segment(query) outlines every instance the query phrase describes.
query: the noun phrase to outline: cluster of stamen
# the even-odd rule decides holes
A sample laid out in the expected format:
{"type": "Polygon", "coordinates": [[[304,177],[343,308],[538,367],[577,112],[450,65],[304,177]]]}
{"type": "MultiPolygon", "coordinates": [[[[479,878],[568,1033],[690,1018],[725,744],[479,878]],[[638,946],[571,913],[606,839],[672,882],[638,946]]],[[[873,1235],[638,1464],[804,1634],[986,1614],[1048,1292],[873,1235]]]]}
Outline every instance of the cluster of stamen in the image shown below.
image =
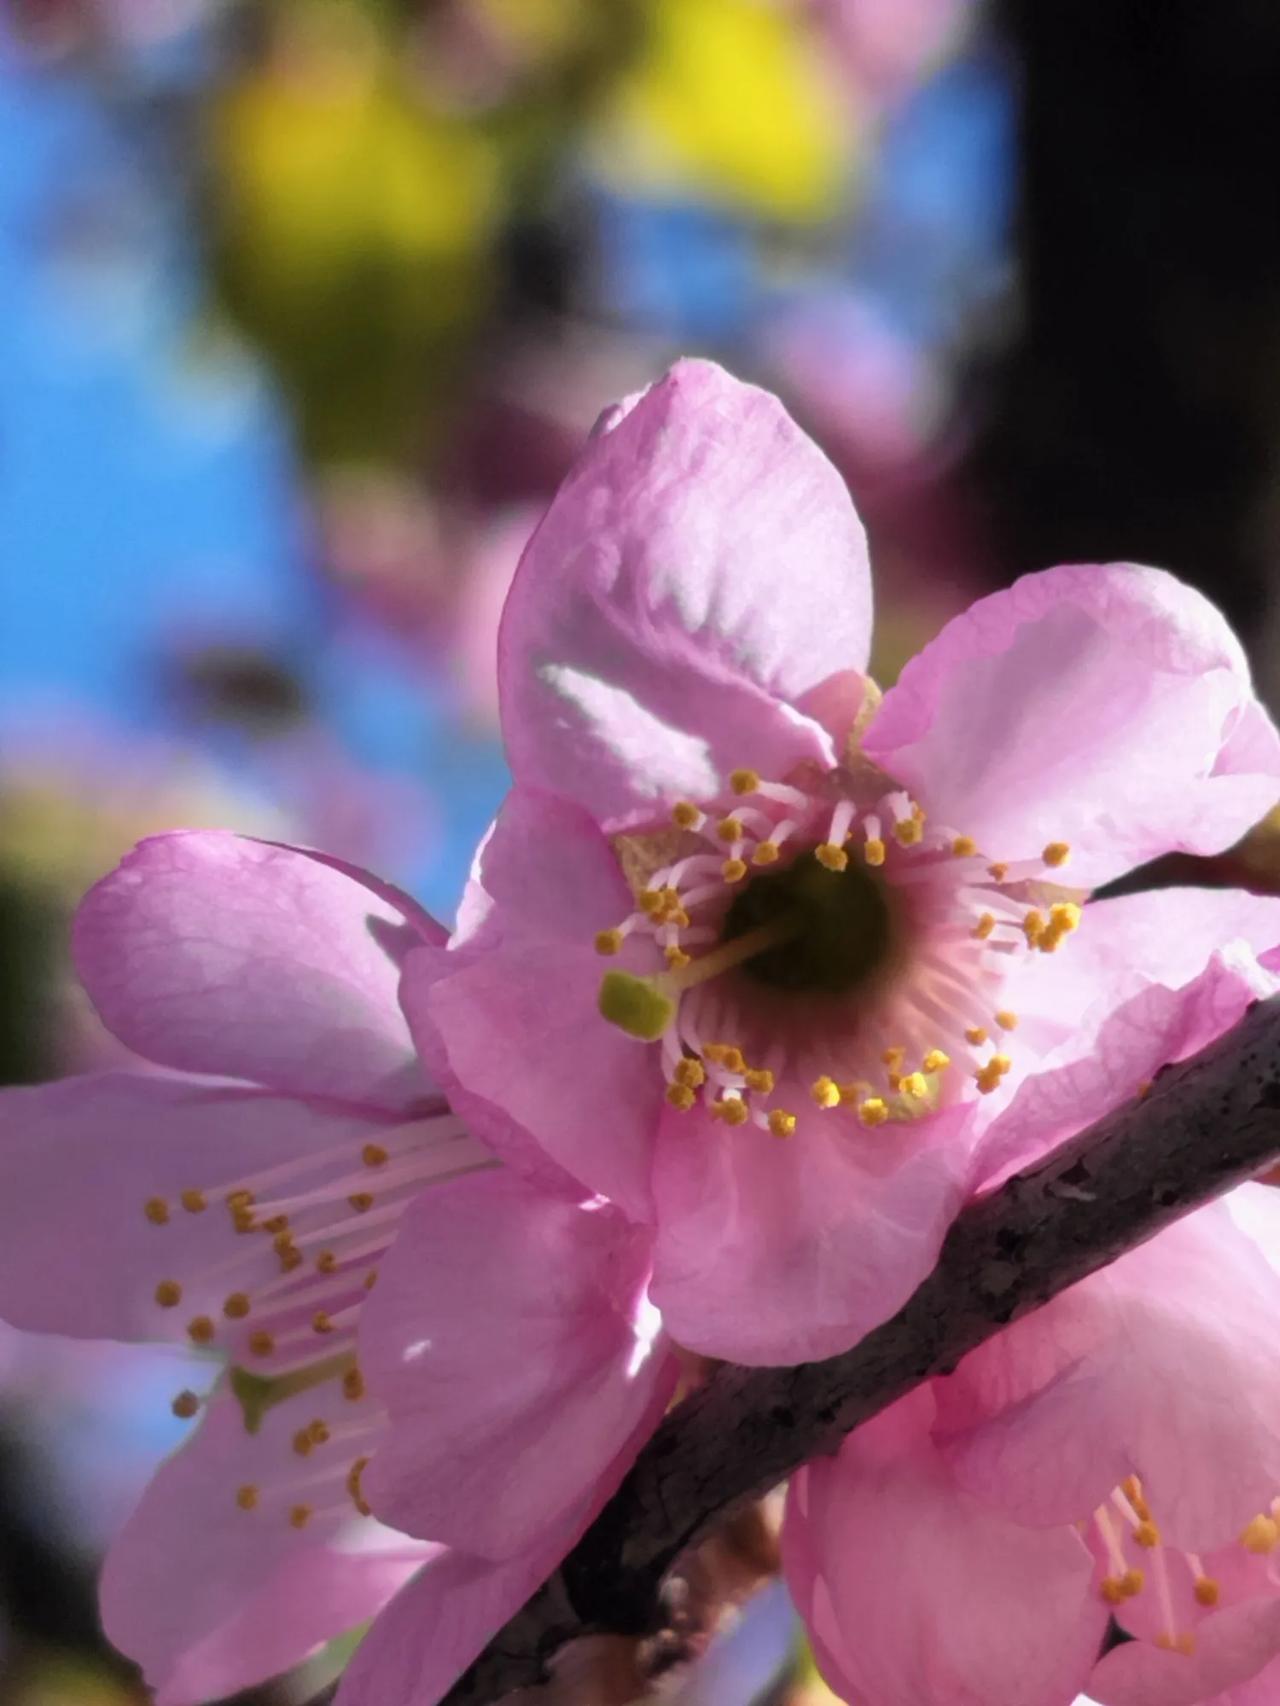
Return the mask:
{"type": "MultiPolygon", "coordinates": [[[[709,802],[678,801],[668,827],[619,837],[619,856],[636,900],[632,914],[595,936],[600,955],[627,954],[638,970],[606,973],[600,990],[603,1016],[639,1038],[660,1043],[668,1103],[681,1112],[703,1106],[716,1120],[789,1138],[797,1127],[797,1103],[782,1107],[773,1097],[781,1079],[824,1112],[847,1111],[865,1128],[916,1118],[954,1097],[961,1074],[983,1095],[996,1091],[1015,1065],[1006,1043],[1019,1018],[998,1000],[1013,955],[1054,952],[1081,923],[1081,907],[1053,876],[1070,858],[1066,843],[1050,842],[1036,861],[993,863],[970,835],[930,823],[920,802],[868,767],[786,782],[768,781],[748,768],[732,772],[726,792],[709,802]],[[899,937],[881,957],[894,963],[851,972],[848,990],[836,989],[815,1023],[812,1000],[794,1034],[784,1035],[777,1000],[760,1002],[752,978],[804,989],[804,955],[813,955],[813,927],[784,903],[759,926],[735,931],[737,898],[762,885],[792,881],[807,860],[848,886],[849,903],[884,909],[899,937]],[[657,971],[642,970],[632,947],[638,942],[657,971]]],[[[838,886],[827,905],[843,905],[838,886]]]]}
{"type": "MultiPolygon", "coordinates": [[[[407,1205],[424,1187],[493,1163],[442,1104],[403,1125],[389,1126],[362,1144],[345,1143],[316,1151],[211,1189],[187,1188],[172,1199],[155,1195],[142,1205],[146,1221],[175,1238],[188,1216],[221,1215],[227,1224],[226,1252],[184,1283],[170,1277],[157,1280],[153,1295],[157,1309],[178,1310],[193,1291],[207,1306],[186,1320],[186,1336],[194,1346],[222,1351],[231,1366],[228,1380],[248,1432],[257,1433],[268,1409],[308,1392],[338,1400],[338,1411],[314,1417],[290,1436],[291,1454],[309,1466],[232,1490],[241,1511],[275,1510],[295,1528],[336,1510],[370,1515],[360,1488],[361,1474],[386,1416],[368,1400],[355,1351],[359,1313],[407,1205]]],[[[199,1413],[203,1401],[186,1389],[172,1400],[173,1415],[188,1421],[199,1413]]]]}

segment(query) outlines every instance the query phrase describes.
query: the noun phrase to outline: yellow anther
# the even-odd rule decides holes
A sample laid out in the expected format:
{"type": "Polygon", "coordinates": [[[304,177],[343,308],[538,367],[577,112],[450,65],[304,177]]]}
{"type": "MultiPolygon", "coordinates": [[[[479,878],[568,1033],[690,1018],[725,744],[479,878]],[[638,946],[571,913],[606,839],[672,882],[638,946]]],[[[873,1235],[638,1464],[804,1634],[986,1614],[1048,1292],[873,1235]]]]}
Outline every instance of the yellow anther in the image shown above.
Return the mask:
{"type": "Polygon", "coordinates": [[[816,859],[827,870],[838,873],[844,871],[848,864],[848,856],[844,849],[830,841],[819,844],[814,850],[816,859]]]}
{"type": "Polygon", "coordinates": [[[243,1319],[250,1313],[251,1305],[250,1297],[245,1292],[234,1292],[225,1299],[223,1305],[223,1314],[230,1319],[243,1319]]]}
{"type": "Polygon", "coordinates": [[[1138,1568],[1131,1568],[1126,1570],[1120,1581],[1121,1590],[1124,1598],[1134,1598],[1142,1591],[1145,1581],[1144,1572],[1138,1568]]]}
{"type": "Polygon", "coordinates": [[[747,1069],[744,1074],[745,1084],[748,1089],[759,1094],[768,1095],[774,1089],[775,1081],[773,1072],[768,1069],[758,1068],[756,1069],[747,1069]]]}
{"type": "Polygon", "coordinates": [[[902,1077],[899,1088],[902,1094],[917,1099],[924,1099],[928,1094],[928,1085],[925,1076],[919,1072],[915,1072],[902,1077]]]}
{"type": "Polygon", "coordinates": [[[922,1061],[922,1070],[927,1073],[936,1073],[946,1069],[951,1063],[950,1057],[943,1051],[935,1048],[927,1052],[922,1061]]]}
{"type": "Polygon", "coordinates": [[[303,1428],[296,1431],[292,1438],[292,1449],[296,1454],[304,1457],[309,1455],[314,1447],[308,1428],[303,1428]]]}
{"type": "Polygon", "coordinates": [[[1257,1515],[1247,1524],[1240,1536],[1240,1544],[1251,1553],[1259,1555],[1269,1554],[1280,1540],[1280,1525],[1271,1517],[1264,1515],[1257,1515]]]}
{"type": "Polygon", "coordinates": [[[1160,1543],[1160,1533],[1156,1524],[1149,1520],[1143,1520],[1136,1525],[1133,1532],[1133,1537],[1136,1544],[1146,1549],[1152,1549],[1160,1543]]]}
{"type": "Polygon", "coordinates": [[[313,1445],[322,1445],[328,1442],[330,1435],[329,1426],[321,1419],[314,1419],[308,1426],[308,1432],[313,1445]]]}
{"type": "Polygon", "coordinates": [[[279,1253],[279,1264],[282,1273],[289,1273],[294,1271],[303,1264],[304,1259],[300,1251],[294,1246],[290,1246],[279,1253]]]}
{"type": "Polygon", "coordinates": [[[154,1294],[155,1302],[162,1308],[174,1308],[181,1302],[182,1294],[182,1287],[178,1282],[171,1280],[163,1280],[156,1286],[154,1294]]]}
{"type": "Polygon", "coordinates": [[[902,1081],[902,1075],[896,1072],[892,1072],[887,1075],[888,1088],[895,1094],[901,1089],[902,1081]]]}
{"type": "Polygon", "coordinates": [[[992,935],[996,927],[997,921],[994,914],[988,912],[983,912],[972,929],[972,935],[979,940],[986,940],[992,935]]]}
{"type": "Polygon", "coordinates": [[[292,1506],[289,1515],[290,1525],[296,1529],[304,1528],[310,1520],[312,1513],[312,1507],[304,1503],[292,1506]]]}
{"type": "Polygon", "coordinates": [[[867,838],[863,848],[863,856],[867,865],[873,867],[880,867],[885,863],[886,853],[886,847],[884,841],[878,837],[867,838]]]}
{"type": "Polygon", "coordinates": [[[1220,1601],[1220,1586],[1216,1579],[1204,1575],[1195,1582],[1194,1595],[1197,1603],[1206,1608],[1215,1607],[1220,1601]]]}
{"type": "Polygon", "coordinates": [[[748,1121],[749,1113],[746,1103],[740,1096],[724,1096],[712,1103],[710,1109],[711,1114],[731,1126],[740,1126],[748,1121]]]}
{"type": "Polygon", "coordinates": [[[955,837],[951,846],[951,850],[954,856],[962,858],[972,857],[977,852],[977,845],[973,838],[965,835],[955,837]]]}
{"type": "Polygon", "coordinates": [[[747,1069],[745,1058],[740,1048],[733,1045],[719,1045],[715,1058],[725,1071],[735,1074],[745,1074],[747,1069]]]}
{"type": "Polygon", "coordinates": [[[1006,1075],[1012,1069],[1012,1060],[1006,1055],[997,1053],[991,1057],[987,1064],[996,1073],[1000,1076],[1006,1075]]]}
{"type": "Polygon", "coordinates": [[[376,1168],[386,1165],[390,1158],[388,1150],[381,1145],[370,1142],[361,1147],[361,1160],[366,1167],[376,1168]]]}
{"type": "Polygon", "coordinates": [[[823,1074],[810,1086],[810,1094],[815,1103],[824,1110],[831,1110],[840,1104],[840,1089],[832,1078],[823,1074]]]}
{"type": "Polygon", "coordinates": [[[1100,1582],[1100,1594],[1105,1603],[1112,1606],[1119,1606],[1123,1601],[1125,1596],[1120,1578],[1113,1576],[1106,1576],[1100,1582]]]}
{"type": "Polygon", "coordinates": [[[901,1046],[894,1046],[885,1049],[882,1053],[881,1058],[884,1065],[893,1072],[900,1072],[905,1062],[906,1050],[901,1046]]]}
{"type": "Polygon", "coordinates": [[[779,859],[780,851],[778,844],[771,840],[765,840],[758,843],[753,852],[752,863],[757,866],[765,866],[773,864],[779,859]]]}
{"type": "Polygon", "coordinates": [[[255,1356],[264,1357],[272,1355],[276,1346],[271,1333],[263,1329],[259,1329],[250,1334],[248,1344],[250,1352],[255,1356]]]}
{"type": "Polygon", "coordinates": [[[794,1135],[797,1124],[796,1116],[779,1108],[775,1108],[769,1111],[767,1123],[770,1133],[779,1138],[788,1138],[794,1135]]]}
{"type": "Polygon", "coordinates": [[[200,1400],[197,1394],[189,1390],[184,1390],[176,1395],[172,1401],[170,1406],[172,1414],[179,1419],[188,1420],[194,1417],[198,1413],[200,1406],[200,1400]]]}
{"type": "MultiPolygon", "coordinates": [[[[260,1222],[261,1230],[271,1234],[283,1234],[288,1232],[290,1223],[287,1214],[279,1214],[260,1222]]],[[[286,1237],[283,1241],[277,1236],[274,1241],[277,1250],[281,1249],[284,1244],[288,1244],[290,1240],[286,1237]]]]}
{"type": "MultiPolygon", "coordinates": [[[[273,1248],[277,1254],[284,1255],[295,1248],[293,1236],[287,1225],[278,1230],[272,1240],[273,1248]]],[[[266,1230],[270,1230],[274,1222],[267,1224],[266,1230]]]]}
{"type": "Polygon", "coordinates": [[[671,815],[674,823],[678,828],[689,830],[696,829],[703,820],[703,814],[696,805],[688,801],[679,801],[673,806],[671,815]]]}
{"type": "Polygon", "coordinates": [[[889,1110],[885,1101],[878,1097],[869,1097],[862,1102],[858,1109],[858,1116],[862,1124],[871,1127],[885,1123],[889,1117],[889,1110]]]}
{"type": "Polygon", "coordinates": [[[691,962],[691,956],[677,945],[671,944],[664,949],[664,959],[669,970],[680,970],[688,966],[691,962]]]}
{"type": "Polygon", "coordinates": [[[596,952],[604,956],[611,956],[617,954],[620,950],[624,942],[623,932],[617,928],[601,929],[594,937],[594,945],[596,952]]]}
{"type": "Polygon", "coordinates": [[[994,1016],[997,1025],[1001,1030],[1012,1031],[1016,1029],[1019,1021],[1017,1013],[1010,1010],[998,1010],[994,1016]]]}
{"type": "Polygon", "coordinates": [[[724,861],[721,867],[721,874],[724,881],[731,884],[741,881],[747,874],[748,867],[741,858],[731,858],[724,861]]]}
{"type": "Polygon", "coordinates": [[[923,814],[897,822],[893,827],[893,833],[903,847],[918,844],[923,838],[923,814]]]}
{"type": "Polygon", "coordinates": [[[739,768],[732,771],[730,775],[730,787],[735,795],[742,796],[755,792],[760,787],[760,777],[755,770],[748,768],[739,768]]]}
{"type": "Polygon", "coordinates": [[[695,1103],[696,1097],[694,1090],[686,1085],[676,1082],[670,1082],[666,1090],[666,1100],[676,1110],[684,1112],[691,1110],[695,1103]]]}
{"type": "Polygon", "coordinates": [[[250,1511],[254,1510],[259,1502],[259,1489],[254,1484],[243,1484],[236,1491],[236,1504],[241,1510],[250,1511]]]}
{"type": "Polygon", "coordinates": [[[647,889],[640,892],[637,898],[638,908],[648,916],[653,917],[664,909],[664,901],[662,892],[651,889],[647,889]]]}
{"type": "Polygon", "coordinates": [[[226,1199],[228,1208],[233,1211],[246,1210],[254,1206],[256,1200],[253,1193],[246,1189],[238,1189],[231,1192],[226,1199]]]}
{"type": "Polygon", "coordinates": [[[967,1042],[976,1047],[985,1044],[988,1040],[988,1033],[983,1027],[967,1027],[964,1034],[967,1042]]]}
{"type": "Polygon", "coordinates": [[[192,1342],[198,1344],[206,1344],[212,1341],[216,1331],[215,1324],[210,1317],[203,1315],[194,1318],[188,1323],[187,1330],[188,1335],[192,1342]]]}
{"type": "Polygon", "coordinates": [[[342,1378],[342,1390],[344,1399],[355,1403],[364,1397],[365,1389],[362,1375],[358,1369],[353,1368],[346,1371],[342,1378]]]}
{"type": "Polygon", "coordinates": [[[337,1270],[338,1260],[336,1253],[331,1250],[321,1251],[315,1262],[316,1270],[324,1274],[329,1274],[337,1270]]]}
{"type": "Polygon", "coordinates": [[[1052,842],[1044,847],[1042,854],[1043,863],[1054,868],[1060,867],[1066,863],[1070,854],[1069,844],[1062,842],[1052,842]]]}
{"type": "Polygon", "coordinates": [[[675,1083],[695,1090],[704,1084],[706,1076],[705,1070],[700,1060],[690,1056],[684,1056],[674,1067],[672,1076],[675,1083]]]}
{"type": "Polygon", "coordinates": [[[361,1492],[361,1479],[363,1471],[370,1459],[366,1456],[361,1456],[353,1462],[346,1479],[346,1489],[361,1516],[371,1515],[371,1509],[361,1492]]]}
{"type": "Polygon", "coordinates": [[[1141,1483],[1136,1475],[1130,1475],[1121,1482],[1121,1490],[1133,1509],[1139,1520],[1149,1520],[1152,1514],[1143,1494],[1141,1483]]]}
{"type": "Polygon", "coordinates": [[[326,1311],[317,1311],[313,1316],[311,1322],[312,1330],[321,1335],[327,1335],[335,1330],[333,1320],[326,1311]]]}
{"type": "Polygon", "coordinates": [[[745,832],[741,820],[733,816],[729,815],[720,820],[716,827],[716,833],[721,840],[730,843],[735,843],[742,840],[745,832]]]}
{"type": "Polygon", "coordinates": [[[208,1205],[204,1193],[197,1189],[185,1189],[180,1194],[180,1199],[182,1206],[186,1212],[193,1214],[204,1212],[208,1205]]]}
{"type": "Polygon", "coordinates": [[[1030,909],[1024,916],[1022,923],[1022,930],[1029,945],[1035,946],[1044,934],[1047,927],[1043,914],[1035,909],[1030,909]]]}
{"type": "Polygon", "coordinates": [[[167,1224],[170,1217],[170,1212],[168,1204],[162,1197],[152,1197],[145,1202],[144,1213],[148,1221],[155,1225],[160,1226],[167,1224]]]}
{"type": "Polygon", "coordinates": [[[974,1080],[981,1094],[989,1094],[999,1087],[1002,1075],[994,1066],[994,1062],[989,1062],[974,1073],[974,1080]]]}
{"type": "Polygon", "coordinates": [[[1008,866],[1006,863],[998,862],[988,865],[988,874],[998,883],[1003,882],[1007,876],[1008,866]]]}
{"type": "Polygon", "coordinates": [[[1078,928],[1082,918],[1082,908],[1074,902],[1059,902],[1050,907],[1050,926],[1064,932],[1072,932],[1078,928]]]}

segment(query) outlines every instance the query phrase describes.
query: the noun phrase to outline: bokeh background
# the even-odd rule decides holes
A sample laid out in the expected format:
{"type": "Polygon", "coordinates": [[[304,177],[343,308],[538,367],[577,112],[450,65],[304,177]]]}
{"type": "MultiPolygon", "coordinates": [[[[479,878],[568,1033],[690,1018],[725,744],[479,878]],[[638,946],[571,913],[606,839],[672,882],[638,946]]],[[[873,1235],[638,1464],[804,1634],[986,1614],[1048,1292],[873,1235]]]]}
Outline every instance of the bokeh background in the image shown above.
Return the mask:
{"type": "MultiPolygon", "coordinates": [[[[506,783],[496,724],[493,637],[521,545],[602,407],[696,351],[778,391],[846,476],[870,529],[880,611],[875,671],[882,680],[972,596],[1053,561],[1134,558],[1172,567],[1215,597],[1243,632],[1265,693],[1280,696],[1273,567],[1280,516],[1280,15],[1269,0],[1004,0],[188,0],[0,0],[0,1082],[30,1082],[118,1057],[68,977],[64,933],[75,899],[143,833],[177,825],[222,825],[304,841],[374,867],[450,918],[472,851],[506,783]]],[[[92,1575],[103,1545],[177,1432],[168,1399],[183,1382],[179,1354],[31,1339],[0,1328],[0,1704],[119,1706],[145,1697],[97,1634],[92,1575]]],[[[676,1698],[695,1706],[820,1699],[777,1591],[676,1698]]],[[[1199,876],[1280,888],[1272,831],[1267,827],[1199,876]]],[[[341,1656],[330,1654],[260,1698],[301,1703],[326,1686],[341,1656]]]]}

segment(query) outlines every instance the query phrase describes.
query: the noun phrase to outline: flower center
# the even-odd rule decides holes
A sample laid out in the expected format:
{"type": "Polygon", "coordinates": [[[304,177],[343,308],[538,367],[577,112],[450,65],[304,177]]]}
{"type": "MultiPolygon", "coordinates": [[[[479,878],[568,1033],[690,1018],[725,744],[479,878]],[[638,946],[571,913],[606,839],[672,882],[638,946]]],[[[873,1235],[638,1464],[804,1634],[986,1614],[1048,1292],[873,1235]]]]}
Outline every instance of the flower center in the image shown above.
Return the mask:
{"type": "Polygon", "coordinates": [[[599,1008],[605,1019],[642,1041],[659,1044],[672,1106],[687,1111],[702,1102],[715,1117],[789,1136],[796,1129],[796,1114],[773,1099],[785,1081],[788,1095],[809,1097],[822,1111],[849,1110],[866,1126],[919,1117],[955,1094],[959,1066],[983,1095],[998,1088],[1014,1064],[992,1036],[1012,1032],[1018,1019],[998,998],[1014,955],[1054,951],[1080,923],[1081,905],[1050,876],[1070,857],[1065,843],[1050,843],[1037,860],[996,864],[956,827],[930,824],[922,805],[863,760],[853,766],[770,781],[749,770],[734,771],[723,794],[707,802],[678,801],[667,825],[618,836],[614,846],[637,903],[632,915],[596,936],[597,951],[627,964],[602,979],[599,1008]]]}

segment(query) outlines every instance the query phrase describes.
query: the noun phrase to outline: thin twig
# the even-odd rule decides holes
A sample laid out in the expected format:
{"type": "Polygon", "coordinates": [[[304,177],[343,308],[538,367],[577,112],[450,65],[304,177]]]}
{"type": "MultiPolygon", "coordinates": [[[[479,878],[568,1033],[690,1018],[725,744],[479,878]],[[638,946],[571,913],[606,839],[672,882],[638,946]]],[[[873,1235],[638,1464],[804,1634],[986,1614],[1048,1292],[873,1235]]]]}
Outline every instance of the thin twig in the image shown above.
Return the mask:
{"type": "Polygon", "coordinates": [[[546,1680],[551,1662],[567,1642],[591,1633],[651,1635],[663,1627],[662,1580],[681,1555],[731,1510],[767,1491],[805,1461],[834,1448],[843,1436],[929,1377],[945,1374],[985,1339],[1190,1211],[1257,1173],[1280,1157],[1280,1000],[1279,996],[1255,1005],[1235,1029],[1190,1060],[1163,1070],[1149,1095],[1118,1109],[960,1215],[945,1241],[937,1267],[898,1314],[840,1357],[781,1369],[724,1368],[665,1419],[618,1490],[557,1572],[497,1635],[447,1696],[443,1706],[489,1706],[509,1691],[546,1680]]]}

